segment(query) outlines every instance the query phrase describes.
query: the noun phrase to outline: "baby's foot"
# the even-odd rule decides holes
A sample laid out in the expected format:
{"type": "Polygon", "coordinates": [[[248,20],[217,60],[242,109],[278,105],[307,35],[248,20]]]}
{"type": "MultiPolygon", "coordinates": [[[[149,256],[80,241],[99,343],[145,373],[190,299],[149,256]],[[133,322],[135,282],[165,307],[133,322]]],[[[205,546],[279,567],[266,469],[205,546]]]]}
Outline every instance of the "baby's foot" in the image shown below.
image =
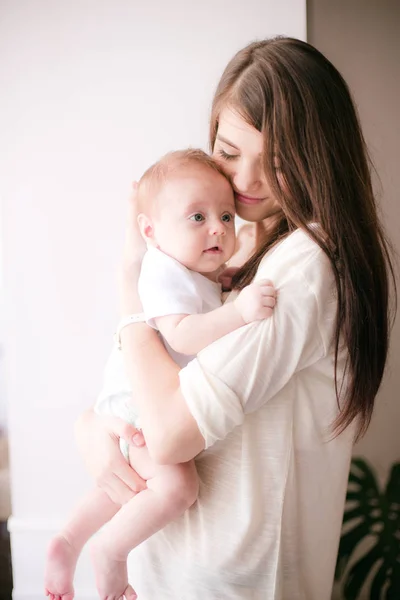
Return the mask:
{"type": "Polygon", "coordinates": [[[109,545],[96,541],[91,548],[91,556],[95,571],[97,589],[99,594],[100,600],[123,600],[124,597],[127,600],[136,600],[137,596],[133,589],[128,583],[127,568],[127,564],[126,560],[117,560],[111,556],[109,545]]]}
{"type": "Polygon", "coordinates": [[[50,597],[50,600],[73,600],[74,596],[73,580],[78,554],[75,548],[62,535],[58,535],[50,542],[47,554],[47,558],[45,572],[45,594],[50,597]]]}

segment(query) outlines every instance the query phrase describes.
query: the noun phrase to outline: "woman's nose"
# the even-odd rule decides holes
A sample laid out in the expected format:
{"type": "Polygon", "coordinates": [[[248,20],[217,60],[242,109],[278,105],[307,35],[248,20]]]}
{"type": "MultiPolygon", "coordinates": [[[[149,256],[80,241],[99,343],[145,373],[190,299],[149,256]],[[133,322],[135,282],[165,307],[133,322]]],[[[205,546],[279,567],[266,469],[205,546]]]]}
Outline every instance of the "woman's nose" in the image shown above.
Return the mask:
{"type": "Polygon", "coordinates": [[[235,189],[240,193],[250,193],[255,191],[260,186],[262,177],[261,170],[261,165],[256,165],[242,162],[236,166],[236,170],[232,175],[232,182],[235,189]]]}

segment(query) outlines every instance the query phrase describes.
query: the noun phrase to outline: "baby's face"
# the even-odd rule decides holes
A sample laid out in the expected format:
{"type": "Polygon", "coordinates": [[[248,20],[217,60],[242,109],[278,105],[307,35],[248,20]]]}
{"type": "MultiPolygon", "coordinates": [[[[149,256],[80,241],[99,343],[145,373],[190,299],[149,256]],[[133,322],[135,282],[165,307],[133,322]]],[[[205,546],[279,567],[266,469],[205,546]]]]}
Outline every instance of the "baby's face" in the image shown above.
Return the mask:
{"type": "Polygon", "coordinates": [[[178,174],[164,185],[157,198],[157,214],[153,217],[154,235],[154,242],[162,251],[174,258],[189,269],[206,275],[214,272],[233,255],[235,244],[234,218],[235,210],[233,191],[228,181],[221,174],[206,166],[194,166],[184,170],[183,175],[178,174]]]}

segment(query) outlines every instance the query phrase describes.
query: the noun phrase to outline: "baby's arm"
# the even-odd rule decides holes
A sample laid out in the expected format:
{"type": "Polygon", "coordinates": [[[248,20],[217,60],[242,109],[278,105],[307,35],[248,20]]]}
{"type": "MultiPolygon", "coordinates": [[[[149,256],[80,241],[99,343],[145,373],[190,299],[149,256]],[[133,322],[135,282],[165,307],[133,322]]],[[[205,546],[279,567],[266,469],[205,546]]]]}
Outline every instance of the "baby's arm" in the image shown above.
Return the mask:
{"type": "Polygon", "coordinates": [[[171,315],[155,318],[155,324],[168,343],[175,351],[183,354],[192,355],[196,354],[204,348],[225,335],[252,321],[260,320],[270,317],[275,303],[275,291],[270,281],[263,280],[245,287],[235,300],[207,313],[187,315],[171,315]]]}

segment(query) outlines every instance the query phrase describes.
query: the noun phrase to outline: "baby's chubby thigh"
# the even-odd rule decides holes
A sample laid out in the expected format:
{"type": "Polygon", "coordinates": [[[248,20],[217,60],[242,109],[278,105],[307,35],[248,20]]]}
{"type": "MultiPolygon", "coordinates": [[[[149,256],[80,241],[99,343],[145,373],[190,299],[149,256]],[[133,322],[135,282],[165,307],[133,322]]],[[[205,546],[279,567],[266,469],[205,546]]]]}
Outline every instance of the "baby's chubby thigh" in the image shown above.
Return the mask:
{"type": "Polygon", "coordinates": [[[148,451],[147,446],[140,447],[129,445],[128,450],[129,462],[132,468],[137,472],[140,477],[146,481],[153,478],[156,474],[157,467],[156,463],[152,460],[148,451]]]}
{"type": "Polygon", "coordinates": [[[129,446],[129,461],[131,466],[147,483],[147,488],[152,491],[163,496],[164,500],[169,506],[171,511],[177,514],[170,514],[173,519],[194,504],[197,499],[199,488],[199,482],[194,460],[184,463],[169,465],[162,465],[156,464],[150,456],[147,447],[139,447],[129,446]]]}

